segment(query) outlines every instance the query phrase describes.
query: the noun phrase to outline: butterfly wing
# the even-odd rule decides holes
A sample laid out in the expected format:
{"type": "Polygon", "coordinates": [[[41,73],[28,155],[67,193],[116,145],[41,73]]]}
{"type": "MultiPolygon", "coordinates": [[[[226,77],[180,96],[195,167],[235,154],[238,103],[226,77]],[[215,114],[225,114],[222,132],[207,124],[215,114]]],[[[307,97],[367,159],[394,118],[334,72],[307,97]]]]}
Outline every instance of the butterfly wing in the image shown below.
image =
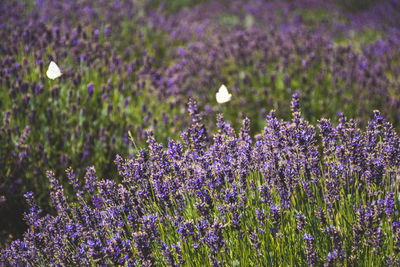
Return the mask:
{"type": "Polygon", "coordinates": [[[221,93],[223,95],[227,95],[228,93],[228,91],[225,85],[223,83],[219,89],[219,93],[221,93]]]}
{"type": "Polygon", "coordinates": [[[225,85],[222,85],[219,89],[219,90],[216,94],[216,99],[219,104],[225,103],[231,100],[231,96],[233,95],[229,94],[229,93],[225,85]]]}
{"type": "Polygon", "coordinates": [[[222,104],[220,103],[225,103],[223,101],[223,97],[221,96],[219,92],[216,94],[216,99],[217,103],[222,104]]]}
{"type": "Polygon", "coordinates": [[[51,79],[55,79],[61,76],[62,74],[59,68],[55,62],[51,61],[48,69],[46,73],[47,77],[51,79]]]}

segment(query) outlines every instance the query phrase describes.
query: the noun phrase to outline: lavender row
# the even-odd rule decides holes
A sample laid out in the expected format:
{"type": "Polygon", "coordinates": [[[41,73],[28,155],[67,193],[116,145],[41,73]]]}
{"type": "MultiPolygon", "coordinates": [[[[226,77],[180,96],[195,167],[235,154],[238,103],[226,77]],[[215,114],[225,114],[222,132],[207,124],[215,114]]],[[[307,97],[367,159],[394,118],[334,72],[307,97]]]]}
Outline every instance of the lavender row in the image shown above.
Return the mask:
{"type": "Polygon", "coordinates": [[[391,124],[384,120],[377,110],[364,132],[354,122],[341,115],[339,125],[333,126],[328,119],[321,119],[317,130],[301,117],[298,95],[294,95],[291,106],[292,121],[279,120],[273,111],[268,115],[264,131],[253,140],[249,135],[250,120],[245,118],[240,132],[236,133],[220,114],[217,119],[218,133],[209,137],[194,100],[188,104],[192,123],[189,129],[181,134],[181,141],[170,140],[166,149],[149,133],[147,139],[148,149],[141,150],[136,158],[125,159],[118,155],[114,161],[123,180],[120,184],[111,180],[98,178],[94,167],[88,167],[82,184],[71,168],[66,171],[69,182],[76,194],[72,200],[67,197],[64,188],[52,172],[46,173],[52,188],[50,196],[58,214],[42,216],[40,208],[35,204],[33,192],[25,194],[31,209],[24,215],[29,227],[22,240],[15,241],[1,253],[2,264],[9,265],[27,264],[38,265],[70,265],[109,264],[135,266],[169,265],[173,266],[188,265],[294,265],[329,266],[338,264],[355,265],[359,264],[397,266],[399,261],[399,213],[398,170],[400,158],[400,141],[391,124]],[[324,143],[318,147],[318,134],[324,143]]]}

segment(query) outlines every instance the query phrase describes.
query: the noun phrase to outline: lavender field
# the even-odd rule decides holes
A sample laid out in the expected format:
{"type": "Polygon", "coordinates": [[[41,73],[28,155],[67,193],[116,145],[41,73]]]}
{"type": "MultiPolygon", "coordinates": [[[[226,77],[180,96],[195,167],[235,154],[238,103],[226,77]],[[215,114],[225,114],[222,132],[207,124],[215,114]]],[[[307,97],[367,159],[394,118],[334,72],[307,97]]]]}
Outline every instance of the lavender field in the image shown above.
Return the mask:
{"type": "Polygon", "coordinates": [[[97,0],[56,1],[46,0],[2,0],[0,4],[0,266],[361,266],[400,266],[400,0],[300,0],[296,1],[240,0],[97,0]]]}

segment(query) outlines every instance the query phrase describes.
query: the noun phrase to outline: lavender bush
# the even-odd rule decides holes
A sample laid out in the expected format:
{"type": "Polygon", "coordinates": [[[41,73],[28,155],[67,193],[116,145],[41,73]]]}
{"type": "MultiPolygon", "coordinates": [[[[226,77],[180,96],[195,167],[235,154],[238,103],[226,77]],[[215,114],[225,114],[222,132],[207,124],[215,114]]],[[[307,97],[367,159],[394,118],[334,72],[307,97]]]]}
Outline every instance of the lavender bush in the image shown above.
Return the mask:
{"type": "Polygon", "coordinates": [[[340,115],[339,124],[334,127],[327,118],[319,121],[318,130],[301,117],[298,95],[294,95],[291,105],[292,120],[284,121],[277,118],[274,110],[268,114],[264,131],[253,140],[249,135],[250,121],[246,117],[238,134],[219,114],[217,120],[218,132],[211,137],[207,132],[194,100],[188,104],[192,123],[189,129],[181,133],[181,141],[169,140],[167,149],[156,141],[150,132],[147,138],[148,149],[143,149],[136,157],[127,159],[117,156],[115,162],[123,183],[98,178],[94,166],[88,168],[81,184],[71,167],[66,172],[70,185],[76,193],[74,199],[67,198],[62,185],[52,172],[46,173],[52,187],[50,195],[57,214],[43,216],[31,192],[25,195],[31,209],[24,214],[29,227],[22,240],[17,240],[1,252],[1,262],[5,265],[29,264],[34,265],[104,265],[109,264],[133,266],[169,265],[173,266],[188,265],[239,265],[243,266],[312,265],[399,265],[399,185],[398,172],[400,157],[400,141],[391,124],[384,120],[377,110],[364,132],[359,129],[355,121],[340,115]],[[318,146],[318,138],[322,139],[322,145],[318,146]]]}

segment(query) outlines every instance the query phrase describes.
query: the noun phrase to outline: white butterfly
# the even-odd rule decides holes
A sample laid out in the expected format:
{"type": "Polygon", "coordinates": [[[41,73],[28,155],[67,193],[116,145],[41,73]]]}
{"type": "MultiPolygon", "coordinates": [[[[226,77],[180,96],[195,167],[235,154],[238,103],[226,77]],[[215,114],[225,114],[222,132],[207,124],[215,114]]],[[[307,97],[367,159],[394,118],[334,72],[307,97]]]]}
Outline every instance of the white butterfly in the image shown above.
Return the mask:
{"type": "Polygon", "coordinates": [[[47,77],[53,80],[61,76],[62,74],[59,68],[56,64],[55,62],[51,61],[47,71],[46,73],[47,77]]]}
{"type": "Polygon", "coordinates": [[[229,93],[225,85],[221,85],[218,92],[216,94],[216,101],[220,104],[225,103],[231,100],[232,95],[229,93]]]}

